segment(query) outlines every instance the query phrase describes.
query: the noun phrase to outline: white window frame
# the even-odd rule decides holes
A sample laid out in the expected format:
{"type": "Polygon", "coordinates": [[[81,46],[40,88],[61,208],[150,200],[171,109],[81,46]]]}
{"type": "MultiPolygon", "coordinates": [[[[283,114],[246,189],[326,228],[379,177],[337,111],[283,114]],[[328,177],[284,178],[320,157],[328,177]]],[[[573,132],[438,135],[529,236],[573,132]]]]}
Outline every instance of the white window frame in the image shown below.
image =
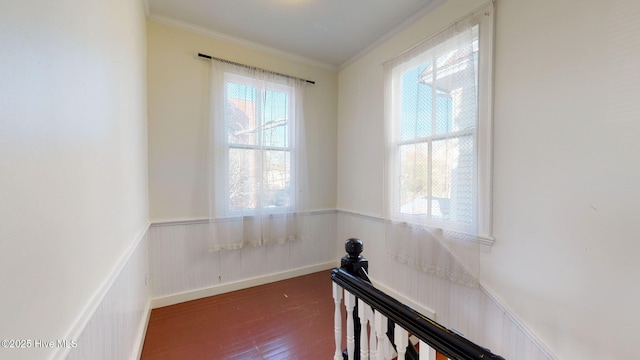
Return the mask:
{"type": "MultiPolygon", "coordinates": [[[[477,150],[477,202],[475,211],[477,211],[477,238],[482,245],[492,245],[495,240],[492,233],[492,149],[493,131],[492,127],[493,111],[493,58],[494,36],[494,22],[493,9],[491,5],[473,15],[479,25],[478,82],[478,120],[476,129],[471,131],[475,133],[475,143],[477,150]]],[[[397,149],[399,145],[415,142],[416,138],[405,142],[399,140],[399,135],[387,135],[388,157],[387,161],[391,166],[387,166],[388,189],[387,202],[387,210],[390,220],[411,223],[425,223],[424,219],[418,220],[416,215],[402,214],[399,207],[399,184],[398,177],[400,173],[400,153],[397,149]]],[[[387,87],[385,95],[387,127],[394,134],[398,134],[400,123],[393,114],[399,114],[399,104],[393,101],[394,92],[398,90],[398,81],[393,81],[393,87],[387,87]]],[[[460,227],[451,222],[434,219],[429,219],[426,224],[433,227],[467,232],[464,226],[460,227]]],[[[400,74],[419,65],[420,60],[397,65],[392,68],[390,77],[394,74],[400,74]]],[[[443,137],[431,134],[430,139],[422,138],[416,141],[433,141],[443,137]]]]}

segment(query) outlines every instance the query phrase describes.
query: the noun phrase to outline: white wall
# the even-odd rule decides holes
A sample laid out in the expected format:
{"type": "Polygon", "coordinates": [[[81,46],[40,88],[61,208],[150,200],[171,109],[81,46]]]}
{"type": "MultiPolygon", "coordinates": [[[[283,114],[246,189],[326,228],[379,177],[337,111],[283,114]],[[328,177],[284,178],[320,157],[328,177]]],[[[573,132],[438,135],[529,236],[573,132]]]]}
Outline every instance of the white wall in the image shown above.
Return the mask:
{"type": "MultiPolygon", "coordinates": [[[[91,306],[98,301],[106,283],[122,262],[122,258],[147,227],[146,72],[144,12],[140,1],[117,0],[104,2],[59,1],[3,1],[0,13],[0,155],[0,317],[0,339],[78,340],[66,338],[79,332],[91,306]]],[[[41,359],[50,357],[61,349],[34,349],[20,350],[0,348],[0,357],[16,359],[41,359]]]]}
{"type": "MultiPolygon", "coordinates": [[[[640,161],[637,134],[640,130],[640,72],[636,71],[640,58],[640,3],[632,0],[609,1],[547,0],[533,2],[521,0],[497,0],[495,84],[494,234],[497,240],[490,254],[482,254],[481,283],[518,319],[560,359],[639,358],[640,352],[637,347],[640,293],[634,279],[640,268],[635,256],[640,251],[635,216],[640,213],[640,161]]],[[[483,1],[448,0],[445,4],[340,71],[339,76],[338,157],[338,208],[376,217],[383,215],[383,83],[382,64],[442,28],[476,9],[483,1]]],[[[367,226],[350,223],[338,233],[363,238],[369,233],[367,226]]],[[[506,349],[517,359],[528,359],[538,355],[524,355],[517,349],[506,349]]],[[[417,279],[414,285],[420,288],[428,285],[417,279]]]]}
{"type": "Polygon", "coordinates": [[[127,261],[115,277],[102,298],[78,335],[72,337],[77,340],[77,346],[59,351],[61,359],[64,355],[64,351],[69,350],[66,360],[88,360],[137,359],[142,350],[144,338],[151,311],[151,304],[148,280],[149,267],[148,258],[149,250],[148,246],[149,232],[145,232],[137,242],[127,253],[127,261]]]}
{"type": "Polygon", "coordinates": [[[208,36],[206,30],[189,26],[192,31],[178,29],[186,25],[169,21],[172,27],[158,22],[167,20],[148,21],[148,51],[149,63],[148,74],[149,104],[149,162],[150,214],[152,221],[161,221],[181,219],[200,219],[208,217],[208,124],[209,61],[198,58],[196,54],[201,53],[316,81],[316,85],[308,85],[305,90],[305,116],[308,152],[310,159],[309,187],[311,196],[309,209],[334,209],[336,201],[336,160],[337,72],[297,61],[246,46],[208,36]]]}
{"type": "Polygon", "coordinates": [[[495,78],[495,118],[494,229],[497,240],[492,252],[482,263],[483,280],[524,320],[561,359],[639,359],[640,288],[636,279],[640,266],[637,256],[640,251],[637,216],[640,212],[640,145],[637,135],[640,131],[640,3],[634,0],[601,1],[555,0],[530,1],[502,0],[498,3],[495,78]]]}
{"type": "Polygon", "coordinates": [[[310,64],[255,46],[221,39],[207,30],[176,22],[170,19],[152,17],[148,24],[149,157],[150,214],[154,224],[150,231],[150,263],[153,305],[157,307],[210,295],[332,267],[336,264],[335,229],[336,184],[337,71],[310,64]],[[192,220],[207,219],[209,207],[208,162],[209,61],[197,58],[198,52],[286,74],[316,81],[315,85],[306,85],[304,99],[307,146],[309,158],[309,207],[312,213],[305,216],[309,237],[285,244],[210,252],[208,224],[192,220]],[[183,220],[179,225],[170,221],[183,220]]]}

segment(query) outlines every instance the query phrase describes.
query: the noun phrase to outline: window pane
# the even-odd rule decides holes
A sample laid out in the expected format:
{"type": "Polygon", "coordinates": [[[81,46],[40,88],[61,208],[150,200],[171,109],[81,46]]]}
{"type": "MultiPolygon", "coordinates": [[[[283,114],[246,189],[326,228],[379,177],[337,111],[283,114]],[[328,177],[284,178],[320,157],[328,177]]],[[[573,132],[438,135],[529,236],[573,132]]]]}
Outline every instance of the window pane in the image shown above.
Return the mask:
{"type": "Polygon", "coordinates": [[[448,94],[444,94],[438,93],[436,99],[436,129],[435,134],[444,134],[448,133],[452,131],[452,102],[451,98],[448,94]]]}
{"type": "Polygon", "coordinates": [[[400,177],[399,181],[400,185],[399,190],[400,212],[406,214],[412,214],[416,215],[423,214],[427,214],[428,202],[428,168],[429,164],[428,155],[428,144],[424,143],[416,144],[403,145],[399,147],[400,159],[400,177]]]}
{"type": "Polygon", "coordinates": [[[256,128],[260,125],[257,110],[258,94],[258,90],[254,87],[244,84],[227,82],[227,106],[225,115],[227,124],[228,138],[229,143],[236,144],[257,145],[259,140],[256,128]]]}
{"type": "Polygon", "coordinates": [[[409,140],[414,138],[430,136],[432,127],[431,121],[432,115],[432,100],[431,87],[424,84],[422,81],[421,75],[426,66],[422,65],[402,74],[402,85],[400,98],[402,115],[401,118],[401,140],[409,140]]]}
{"type": "Polygon", "coordinates": [[[288,94],[284,92],[271,90],[267,90],[264,94],[263,105],[261,111],[263,120],[262,133],[262,141],[264,146],[277,147],[287,147],[289,142],[288,139],[288,118],[289,120],[288,109],[289,105],[288,100],[288,94]]]}
{"type": "Polygon", "coordinates": [[[290,153],[287,151],[264,151],[263,155],[263,200],[262,198],[263,207],[284,207],[290,205],[290,186],[291,174],[290,153]]]}
{"type": "Polygon", "coordinates": [[[477,27],[473,29],[475,38],[471,41],[453,41],[437,55],[437,59],[429,64],[419,76],[423,84],[434,87],[437,91],[436,120],[436,128],[438,134],[475,128],[477,121],[477,94],[476,90],[477,80],[477,64],[478,60],[477,27]]]}
{"type": "Polygon", "coordinates": [[[290,190],[291,172],[290,153],[286,151],[266,151],[247,149],[230,148],[229,153],[229,209],[237,210],[255,209],[259,207],[266,208],[285,207],[290,205],[290,190]],[[258,189],[262,190],[260,195],[258,189]]]}
{"type": "Polygon", "coordinates": [[[286,92],[267,89],[261,91],[255,87],[240,83],[227,82],[227,102],[226,117],[228,132],[228,140],[230,144],[259,145],[274,147],[287,147],[289,143],[289,97],[286,92]]]}
{"type": "Polygon", "coordinates": [[[449,139],[434,141],[433,146],[432,163],[433,167],[432,172],[432,218],[437,219],[442,219],[471,224],[473,220],[473,213],[475,198],[475,156],[474,152],[475,148],[473,135],[449,139]]]}
{"type": "Polygon", "coordinates": [[[257,176],[259,161],[259,151],[246,149],[240,149],[230,148],[229,153],[229,208],[233,210],[250,209],[256,208],[257,202],[257,191],[258,185],[256,180],[257,176]]]}

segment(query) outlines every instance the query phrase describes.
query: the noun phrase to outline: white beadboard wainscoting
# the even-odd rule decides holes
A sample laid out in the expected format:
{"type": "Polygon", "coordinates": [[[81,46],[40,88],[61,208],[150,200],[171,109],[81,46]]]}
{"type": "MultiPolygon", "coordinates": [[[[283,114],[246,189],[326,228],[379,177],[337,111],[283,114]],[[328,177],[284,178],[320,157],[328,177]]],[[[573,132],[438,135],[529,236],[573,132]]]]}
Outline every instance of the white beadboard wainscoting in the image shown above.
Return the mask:
{"type": "Polygon", "coordinates": [[[363,215],[348,211],[337,211],[337,247],[344,253],[344,241],[349,238],[357,238],[363,241],[364,250],[362,255],[369,260],[369,274],[375,286],[400,299],[409,299],[409,305],[425,312],[427,316],[435,313],[435,320],[446,327],[460,332],[467,338],[510,360],[551,360],[555,358],[527,327],[508,310],[493,293],[481,284],[479,288],[464,286],[410,267],[396,261],[386,254],[384,238],[385,234],[384,220],[375,216],[363,215]]]}
{"type": "Polygon", "coordinates": [[[64,349],[54,357],[58,359],[77,360],[90,359],[94,360],[135,359],[139,358],[150,313],[150,301],[148,281],[148,225],[128,251],[123,255],[122,260],[116,266],[112,274],[95,296],[94,300],[81,317],[67,338],[77,340],[77,347],[64,349]],[[63,352],[69,350],[68,354],[63,352]]]}
{"type": "Polygon", "coordinates": [[[156,308],[289,278],[336,267],[338,256],[335,245],[336,231],[336,211],[332,210],[308,212],[305,216],[305,225],[308,236],[303,239],[285,243],[254,247],[249,246],[236,250],[209,251],[208,220],[190,220],[175,222],[154,223],[150,228],[149,243],[149,255],[152,307],[156,308]]]}

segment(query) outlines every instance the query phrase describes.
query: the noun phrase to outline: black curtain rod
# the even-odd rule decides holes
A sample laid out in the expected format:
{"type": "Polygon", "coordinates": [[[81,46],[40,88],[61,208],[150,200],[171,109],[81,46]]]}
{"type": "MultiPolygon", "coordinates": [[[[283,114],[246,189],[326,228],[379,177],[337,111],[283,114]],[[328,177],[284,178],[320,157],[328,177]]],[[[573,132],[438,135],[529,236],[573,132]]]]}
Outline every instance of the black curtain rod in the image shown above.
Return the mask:
{"type": "Polygon", "coordinates": [[[264,69],[235,62],[229,60],[223,59],[200,53],[198,53],[198,57],[205,58],[211,60],[215,60],[230,64],[247,68],[252,69],[258,70],[277,75],[285,77],[304,81],[310,84],[315,84],[315,81],[300,78],[264,69]]]}

